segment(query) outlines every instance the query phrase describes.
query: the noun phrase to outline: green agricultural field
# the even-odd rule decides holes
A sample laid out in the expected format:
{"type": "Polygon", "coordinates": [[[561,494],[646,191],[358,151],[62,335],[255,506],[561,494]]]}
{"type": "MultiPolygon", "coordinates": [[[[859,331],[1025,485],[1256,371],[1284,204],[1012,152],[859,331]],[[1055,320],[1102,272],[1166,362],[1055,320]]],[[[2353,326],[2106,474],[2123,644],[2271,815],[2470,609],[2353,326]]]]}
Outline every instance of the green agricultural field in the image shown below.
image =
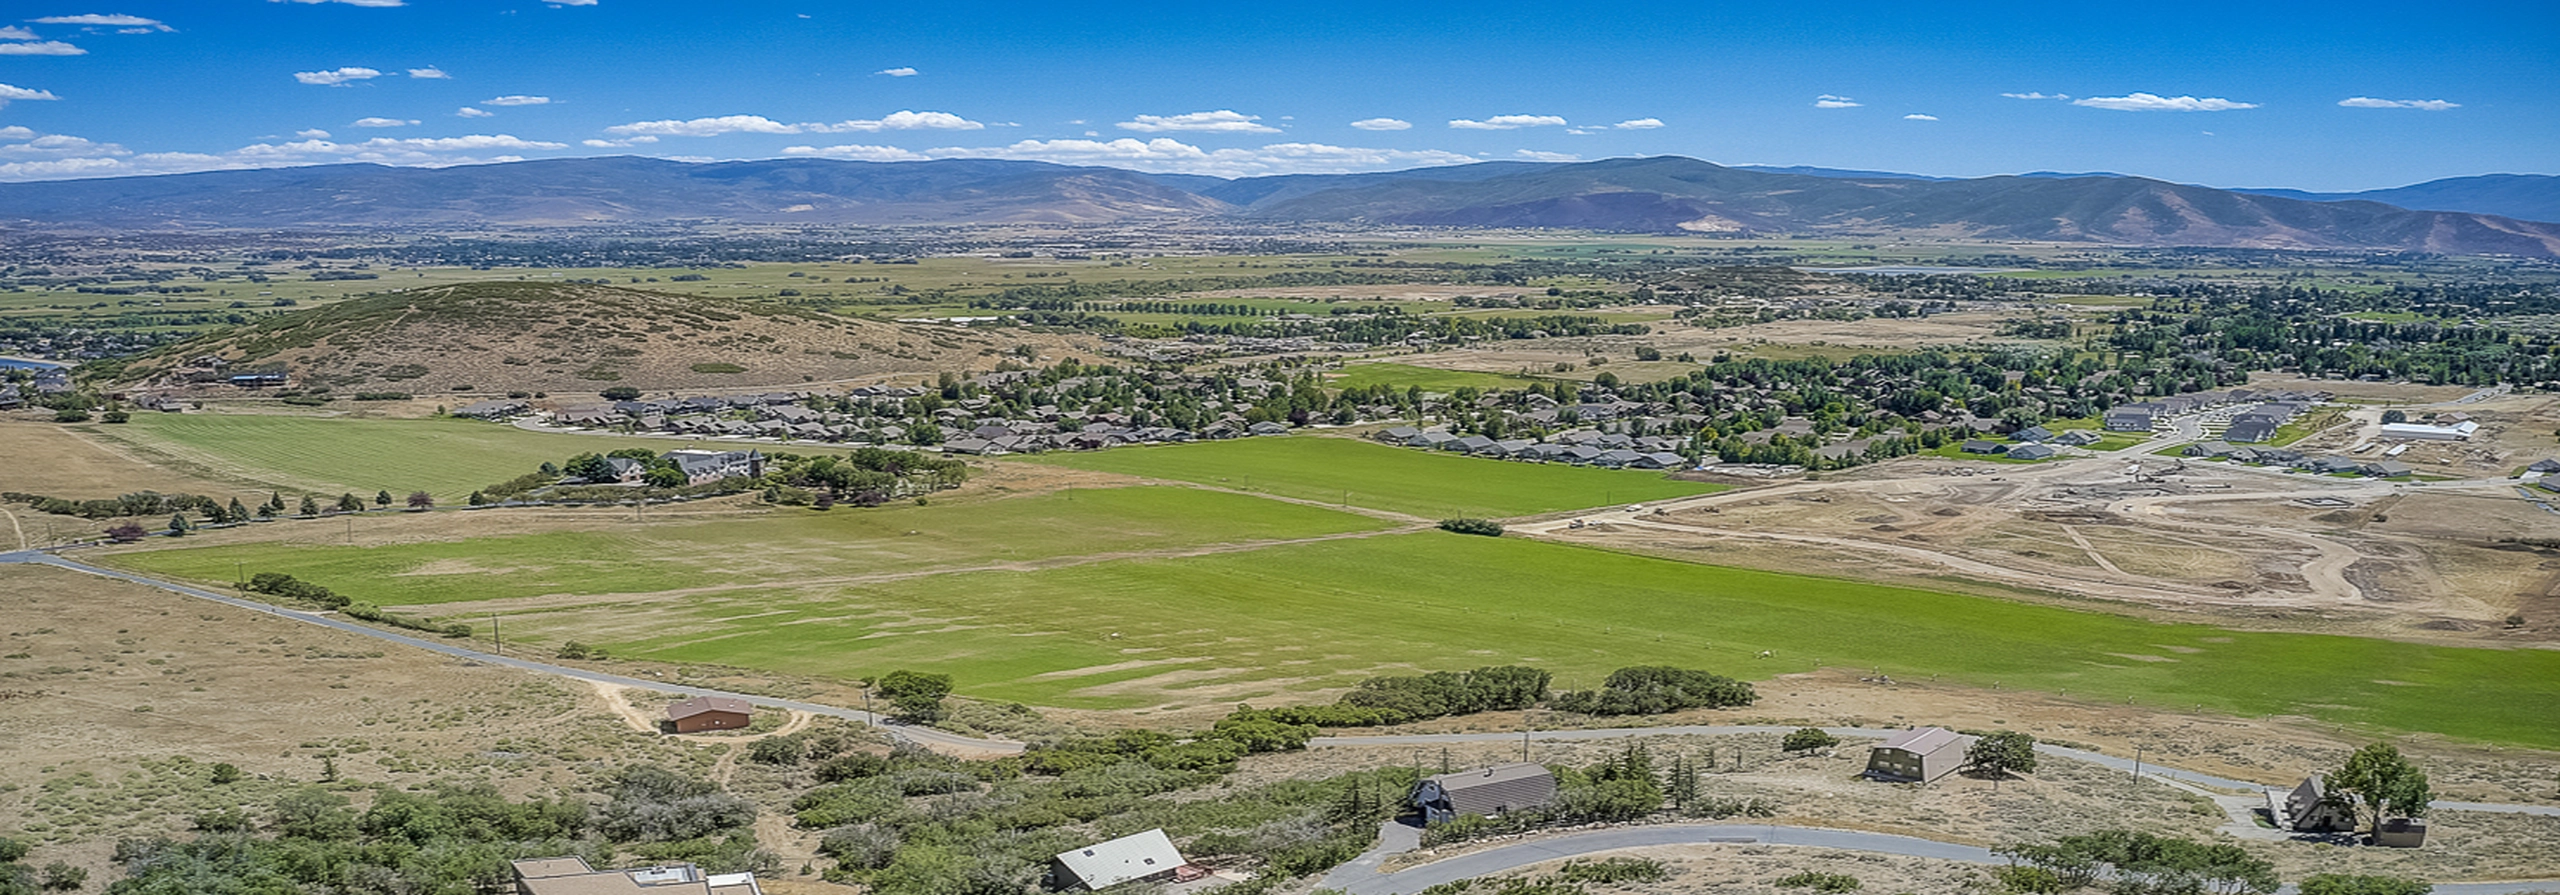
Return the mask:
{"type": "Polygon", "coordinates": [[[368,496],[385,489],[399,496],[421,489],[448,503],[461,500],[473,490],[531,472],[545,461],[559,461],[577,453],[636,446],[670,450],[679,443],[663,440],[529,432],[498,424],[460,419],[390,420],[277,415],[137,414],[124,426],[95,426],[95,434],[125,444],[171,468],[195,470],[214,478],[250,481],[288,492],[308,492],[331,496],[346,491],[368,496]]]}
{"type": "Polygon", "coordinates": [[[1195,444],[1120,448],[1099,452],[1050,454],[1024,458],[1031,462],[1173,480],[1333,504],[1344,503],[1434,519],[1463,516],[1501,518],[1724,491],[1723,486],[1675,480],[1657,472],[1600,469],[1512,462],[1393,447],[1349,439],[1300,434],[1195,444]]]}
{"type": "MultiPolygon", "coordinates": [[[[550,595],[640,594],[786,583],[843,581],[1094,556],[1185,550],[1385,530],[1391,523],[1350,513],[1191,488],[1165,486],[1074,490],[987,500],[831,510],[780,510],[768,515],[710,522],[641,523],[599,531],[572,531],[379,546],[271,543],[177,548],[111,556],[106,561],[137,571],[204,582],[229,582],[238,570],[285,572],[378,605],[431,604],[550,595]]],[[[314,525],[334,531],[328,522],[285,521],[273,525],[314,525]]]]}
{"type": "Polygon", "coordinates": [[[1098,563],[1046,571],[969,573],[814,591],[726,593],[682,601],[508,617],[508,629],[536,639],[606,642],[617,654],[759,667],[847,678],[903,667],[955,674],[965,695],[1048,705],[1102,708],[1302,701],[1306,690],[1344,686],[1369,673],[1521,662],[1555,670],[1561,687],[1591,686],[1614,667],[1649,662],[1701,667],[1757,680],[1821,666],[1872,668],[1899,678],[2050,692],[2104,701],[2258,715],[2297,714],[2368,730],[2418,731],[2547,748],[2560,745],[2559,651],[2454,648],[2350,637],[2236,631],[1839,580],[1715,567],[1538,542],[1428,532],[1195,557],[1098,563]]]}
{"type": "Polygon", "coordinates": [[[1419,387],[1429,392],[1447,393],[1462,387],[1485,389],[1519,388],[1531,381],[1523,376],[1469,371],[1448,370],[1388,362],[1350,364],[1331,377],[1327,384],[1336,388],[1364,388],[1382,385],[1400,388],[1419,387]]]}

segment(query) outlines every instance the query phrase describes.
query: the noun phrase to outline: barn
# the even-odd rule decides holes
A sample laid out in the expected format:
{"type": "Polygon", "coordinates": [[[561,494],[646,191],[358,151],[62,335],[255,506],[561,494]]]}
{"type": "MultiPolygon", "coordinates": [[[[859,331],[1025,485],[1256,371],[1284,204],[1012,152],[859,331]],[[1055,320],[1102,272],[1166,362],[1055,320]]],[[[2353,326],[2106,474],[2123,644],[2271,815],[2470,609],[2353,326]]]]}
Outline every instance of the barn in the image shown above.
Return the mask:
{"type": "Polygon", "coordinates": [[[1186,861],[1163,831],[1159,828],[1057,854],[1052,860],[1050,882],[1053,888],[1065,891],[1098,890],[1134,880],[1183,877],[1186,861]]]}
{"type": "Polygon", "coordinates": [[[1443,823],[1464,815],[1494,816],[1512,811],[1545,807],[1555,798],[1557,783],[1547,768],[1536,763],[1520,762],[1427,777],[1416,785],[1411,802],[1424,813],[1425,823],[1443,823]]]}
{"type": "Polygon", "coordinates": [[[1876,779],[1899,782],[1931,782],[1962,767],[1972,738],[1942,728],[1926,727],[1899,732],[1872,749],[1866,776],[1876,779]]]}
{"type": "Polygon", "coordinates": [[[751,723],[754,708],[748,701],[731,697],[697,696],[668,706],[667,715],[676,733],[690,733],[709,730],[744,729],[751,723]]]}

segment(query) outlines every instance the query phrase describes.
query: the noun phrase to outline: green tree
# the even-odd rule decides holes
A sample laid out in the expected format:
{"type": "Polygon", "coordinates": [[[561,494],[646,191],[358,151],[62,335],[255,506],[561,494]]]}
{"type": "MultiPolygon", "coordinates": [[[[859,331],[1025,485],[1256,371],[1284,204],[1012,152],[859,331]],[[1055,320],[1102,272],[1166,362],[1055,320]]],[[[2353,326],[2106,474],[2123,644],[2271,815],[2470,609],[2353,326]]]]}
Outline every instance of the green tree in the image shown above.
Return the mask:
{"type": "Polygon", "coordinates": [[[236,496],[230,501],[226,510],[226,515],[229,521],[238,522],[245,521],[250,518],[250,513],[236,496]]]}
{"type": "Polygon", "coordinates": [[[566,476],[582,479],[588,482],[611,482],[616,478],[611,460],[605,456],[594,453],[581,453],[569,459],[560,471],[566,476]]]}
{"type": "Polygon", "coordinates": [[[351,493],[342,493],[341,497],[337,500],[336,507],[340,512],[357,512],[363,510],[363,502],[351,493]]]}
{"type": "Polygon", "coordinates": [[[379,491],[375,497],[374,502],[377,507],[386,508],[392,503],[392,497],[386,489],[379,491]]]}
{"type": "Polygon", "coordinates": [[[2377,834],[2382,821],[2388,817],[2424,817],[2432,797],[2431,786],[2425,773],[2408,760],[2393,746],[2387,743],[2373,743],[2354,752],[2339,770],[2326,775],[2326,787],[2359,803],[2371,818],[2371,830],[2377,834]]]}
{"type": "Polygon", "coordinates": [[[632,386],[613,386],[600,391],[601,396],[609,400],[620,401],[637,400],[641,394],[640,390],[632,386]]]}
{"type": "Polygon", "coordinates": [[[467,505],[475,507],[487,505],[490,502],[482,491],[475,490],[467,498],[467,505]]]}
{"type": "Polygon", "coordinates": [[[1788,733],[1782,741],[1782,749],[1791,752],[1804,752],[1836,746],[1839,742],[1838,738],[1819,728],[1807,727],[1788,733]]]}
{"type": "Polygon", "coordinates": [[[2034,748],[2036,741],[2032,735],[2017,731],[2003,731],[1983,735],[1966,751],[1967,766],[1986,775],[1996,777],[2014,773],[2032,773],[2038,764],[2034,748]]]}
{"type": "Polygon", "coordinates": [[[941,719],[944,714],[943,700],[952,690],[952,679],[949,675],[920,673],[899,669],[878,678],[872,685],[876,692],[891,703],[891,717],[903,722],[914,723],[930,723],[941,719]]]}
{"type": "Polygon", "coordinates": [[[182,537],[189,531],[191,527],[183,514],[173,514],[169,521],[168,528],[172,537],[182,537]]]}
{"type": "Polygon", "coordinates": [[[64,892],[75,891],[83,888],[88,878],[88,871],[84,868],[76,866],[58,860],[49,863],[43,868],[40,878],[39,885],[43,890],[64,892]]]}
{"type": "Polygon", "coordinates": [[[216,785],[226,785],[236,782],[242,778],[242,771],[235,765],[226,762],[213,765],[210,772],[210,781],[216,785]]]}
{"type": "Polygon", "coordinates": [[[298,513],[303,516],[308,517],[319,515],[320,509],[315,498],[307,494],[301,498],[298,513]]]}

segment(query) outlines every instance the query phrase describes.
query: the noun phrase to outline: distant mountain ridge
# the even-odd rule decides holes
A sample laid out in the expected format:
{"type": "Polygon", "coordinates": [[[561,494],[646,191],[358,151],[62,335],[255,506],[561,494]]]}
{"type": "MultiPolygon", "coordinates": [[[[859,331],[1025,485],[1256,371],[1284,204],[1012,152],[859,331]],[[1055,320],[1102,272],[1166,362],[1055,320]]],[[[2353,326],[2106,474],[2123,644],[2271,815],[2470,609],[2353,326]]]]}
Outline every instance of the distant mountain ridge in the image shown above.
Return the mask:
{"type": "Polygon", "coordinates": [[[2321,193],[2271,188],[2238,188],[2233,191],[2319,202],[2354,201],[2373,201],[2408,209],[2471,212],[2534,221],[2560,221],[2560,175],[2516,174],[2493,174],[2440,179],[2402,187],[2343,193],[2321,193]]]}
{"type": "MultiPolygon", "coordinates": [[[[1382,173],[1219,178],[1001,160],[948,160],[882,163],[804,159],[703,163],[611,157],[545,160],[433,169],[343,165],[0,185],[0,223],[140,229],[618,224],[684,221],[829,224],[1090,223],[1177,218],[1395,225],[1567,228],[1640,232],[1867,234],[1908,231],[1965,237],[2260,248],[2335,248],[2560,257],[2560,225],[2464,211],[2416,211],[2372,201],[2322,201],[2113,175],[2036,174],[1960,179],[1828,170],[1727,167],[1684,157],[1629,158],[1566,164],[1498,162],[1382,173]]],[[[2527,190],[2542,181],[2528,177],[2443,187],[2437,195],[2527,190]]]]}

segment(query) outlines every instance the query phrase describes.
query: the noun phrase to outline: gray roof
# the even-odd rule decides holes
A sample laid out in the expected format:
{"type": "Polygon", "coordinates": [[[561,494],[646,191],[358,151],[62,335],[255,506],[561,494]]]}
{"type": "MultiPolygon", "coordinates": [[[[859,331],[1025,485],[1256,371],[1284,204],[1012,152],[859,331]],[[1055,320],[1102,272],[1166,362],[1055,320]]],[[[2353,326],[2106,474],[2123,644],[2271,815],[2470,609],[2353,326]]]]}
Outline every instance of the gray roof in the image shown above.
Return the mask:
{"type": "Polygon", "coordinates": [[[1544,804],[1553,798],[1557,787],[1552,773],[1542,765],[1525,761],[1428,777],[1425,782],[1437,784],[1456,814],[1492,815],[1508,809],[1534,807],[1544,804]]]}
{"type": "Polygon", "coordinates": [[[680,719],[703,713],[718,711],[753,715],[753,705],[746,700],[730,697],[700,696],[671,704],[666,709],[669,719],[680,719]]]}
{"type": "Polygon", "coordinates": [[[1054,860],[1087,888],[1097,890],[1121,883],[1172,871],[1187,863],[1162,830],[1159,828],[1057,854],[1054,860]]]}
{"type": "Polygon", "coordinates": [[[1951,747],[1960,747],[1967,738],[1960,734],[1939,727],[1924,727],[1904,731],[1891,736],[1879,744],[1879,748],[1899,749],[1921,755],[1927,755],[1951,747]]]}

